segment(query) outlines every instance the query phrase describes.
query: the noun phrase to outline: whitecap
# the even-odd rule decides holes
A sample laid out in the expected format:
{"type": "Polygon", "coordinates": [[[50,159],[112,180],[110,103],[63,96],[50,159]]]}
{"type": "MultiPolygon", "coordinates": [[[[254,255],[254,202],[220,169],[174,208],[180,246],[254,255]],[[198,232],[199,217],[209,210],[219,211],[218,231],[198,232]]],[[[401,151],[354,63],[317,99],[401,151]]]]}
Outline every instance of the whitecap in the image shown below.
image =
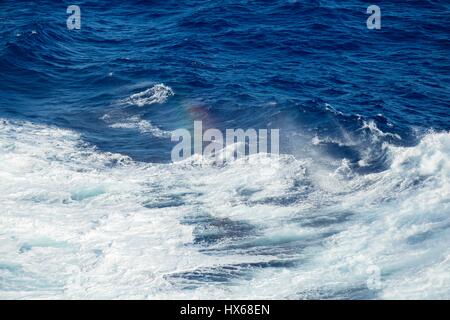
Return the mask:
{"type": "Polygon", "coordinates": [[[112,128],[131,129],[138,130],[142,134],[150,134],[156,137],[161,138],[171,138],[171,132],[163,130],[156,126],[151,123],[150,121],[141,119],[139,116],[132,116],[120,122],[113,123],[109,125],[112,128]]]}
{"type": "Polygon", "coordinates": [[[169,97],[174,95],[174,91],[170,87],[161,83],[153,86],[153,87],[141,92],[131,95],[126,101],[127,103],[141,107],[148,105],[157,104],[162,104],[166,102],[169,97]]]}

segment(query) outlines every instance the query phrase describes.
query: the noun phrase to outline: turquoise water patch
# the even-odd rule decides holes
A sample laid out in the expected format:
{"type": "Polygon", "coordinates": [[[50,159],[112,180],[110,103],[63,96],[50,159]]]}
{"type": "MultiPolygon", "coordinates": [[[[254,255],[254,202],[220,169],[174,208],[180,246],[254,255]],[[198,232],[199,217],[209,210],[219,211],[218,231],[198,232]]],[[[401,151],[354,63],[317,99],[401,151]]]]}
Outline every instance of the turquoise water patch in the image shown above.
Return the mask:
{"type": "Polygon", "coordinates": [[[59,248],[63,249],[68,247],[68,243],[61,241],[56,241],[51,239],[43,238],[44,239],[39,239],[27,242],[25,242],[20,246],[19,251],[20,253],[24,253],[29,251],[33,249],[34,248],[59,248]]]}
{"type": "Polygon", "coordinates": [[[97,187],[84,188],[74,192],[72,192],[71,197],[72,200],[77,201],[82,201],[87,199],[96,197],[105,193],[107,192],[103,186],[99,186],[97,187]]]}

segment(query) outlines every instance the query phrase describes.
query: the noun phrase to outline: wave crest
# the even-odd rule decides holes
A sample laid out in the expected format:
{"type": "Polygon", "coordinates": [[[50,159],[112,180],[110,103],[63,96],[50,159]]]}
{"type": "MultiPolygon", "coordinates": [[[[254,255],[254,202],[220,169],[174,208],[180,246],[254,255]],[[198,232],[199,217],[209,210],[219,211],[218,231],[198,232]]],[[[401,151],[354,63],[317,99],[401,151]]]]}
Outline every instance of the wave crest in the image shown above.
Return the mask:
{"type": "Polygon", "coordinates": [[[174,91],[170,87],[160,83],[144,91],[131,95],[126,101],[127,103],[141,107],[148,105],[157,104],[162,104],[166,102],[169,97],[174,95],[174,91]]]}

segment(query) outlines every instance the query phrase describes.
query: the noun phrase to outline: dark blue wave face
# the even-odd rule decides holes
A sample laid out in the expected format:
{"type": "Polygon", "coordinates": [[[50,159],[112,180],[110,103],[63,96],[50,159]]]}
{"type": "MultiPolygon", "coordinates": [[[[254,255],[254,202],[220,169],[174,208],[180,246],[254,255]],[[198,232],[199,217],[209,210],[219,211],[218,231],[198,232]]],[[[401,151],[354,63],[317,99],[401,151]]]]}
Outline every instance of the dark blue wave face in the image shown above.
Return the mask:
{"type": "Polygon", "coordinates": [[[112,116],[117,121],[131,118],[151,122],[152,126],[164,131],[192,127],[193,120],[201,120],[215,128],[255,128],[276,127],[282,130],[281,149],[289,154],[299,152],[294,133],[341,138],[344,131],[359,143],[355,150],[347,150],[335,145],[317,146],[338,157],[346,156],[357,162],[361,150],[369,143],[363,130],[359,130],[365,122],[372,121],[381,131],[399,135],[402,139],[388,142],[408,145],[416,143],[417,133],[431,128],[438,131],[449,129],[450,33],[447,20],[450,4],[445,1],[385,1],[381,2],[382,30],[369,30],[366,25],[368,3],[364,1],[287,1],[166,1],[75,1],[81,7],[81,30],[68,30],[66,9],[72,2],[48,1],[29,2],[5,1],[0,2],[0,117],[32,120],[72,129],[82,133],[84,139],[103,150],[124,153],[138,160],[157,162],[169,161],[172,144],[167,135],[142,134],[131,125],[116,125],[104,119],[112,116]],[[163,83],[176,93],[164,102],[142,107],[125,102],[128,97],[163,83]]]}

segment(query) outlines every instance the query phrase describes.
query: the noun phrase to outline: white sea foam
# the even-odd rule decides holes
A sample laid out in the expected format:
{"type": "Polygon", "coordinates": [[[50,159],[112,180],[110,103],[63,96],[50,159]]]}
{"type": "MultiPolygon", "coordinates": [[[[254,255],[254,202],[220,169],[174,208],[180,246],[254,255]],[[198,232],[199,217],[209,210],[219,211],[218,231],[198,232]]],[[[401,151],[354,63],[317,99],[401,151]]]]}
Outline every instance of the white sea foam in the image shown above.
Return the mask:
{"type": "Polygon", "coordinates": [[[131,95],[126,101],[127,103],[141,107],[148,105],[165,103],[169,97],[174,95],[174,91],[170,87],[165,85],[162,82],[161,84],[157,84],[150,88],[141,92],[131,95]]]}
{"type": "Polygon", "coordinates": [[[151,123],[150,121],[144,120],[138,116],[133,116],[123,120],[120,122],[113,123],[109,125],[111,128],[132,129],[139,131],[142,134],[150,134],[156,137],[163,138],[171,138],[171,132],[163,130],[156,126],[151,123]]]}
{"type": "MultiPolygon", "coordinates": [[[[161,129],[150,121],[142,119],[139,115],[129,116],[123,111],[116,109],[102,116],[101,119],[107,123],[112,128],[129,129],[136,130],[142,134],[149,134],[161,138],[170,138],[172,132],[161,129]]],[[[153,87],[138,93],[132,95],[128,98],[120,102],[141,107],[154,104],[162,104],[166,102],[169,97],[174,95],[173,89],[161,83],[153,86],[153,87]]]]}
{"type": "MultiPolygon", "coordinates": [[[[151,164],[137,163],[122,155],[99,152],[84,144],[77,133],[48,126],[0,120],[0,298],[302,298],[364,296],[379,298],[450,298],[450,248],[450,133],[429,133],[413,148],[386,147],[392,164],[388,171],[367,175],[344,175],[341,170],[312,170],[314,161],[282,155],[278,157],[258,155],[217,166],[202,160],[172,164],[151,164]],[[230,238],[204,247],[193,244],[200,224],[184,222],[186,218],[205,214],[218,221],[243,221],[256,229],[255,235],[234,240],[230,238]],[[229,276],[230,283],[210,282],[181,276],[231,266],[246,271],[244,266],[285,260],[301,261],[289,267],[250,268],[250,277],[229,276]],[[380,289],[370,291],[366,285],[373,267],[380,268],[380,289]],[[218,254],[204,252],[205,248],[216,250],[218,254]]],[[[206,225],[205,229],[214,234],[214,228],[206,225]]]]}
{"type": "Polygon", "coordinates": [[[379,129],[376,124],[373,120],[369,120],[371,121],[363,121],[363,125],[361,129],[368,129],[370,132],[372,137],[377,140],[378,139],[381,137],[390,137],[394,138],[398,140],[401,140],[401,138],[398,134],[386,133],[379,129]]]}

